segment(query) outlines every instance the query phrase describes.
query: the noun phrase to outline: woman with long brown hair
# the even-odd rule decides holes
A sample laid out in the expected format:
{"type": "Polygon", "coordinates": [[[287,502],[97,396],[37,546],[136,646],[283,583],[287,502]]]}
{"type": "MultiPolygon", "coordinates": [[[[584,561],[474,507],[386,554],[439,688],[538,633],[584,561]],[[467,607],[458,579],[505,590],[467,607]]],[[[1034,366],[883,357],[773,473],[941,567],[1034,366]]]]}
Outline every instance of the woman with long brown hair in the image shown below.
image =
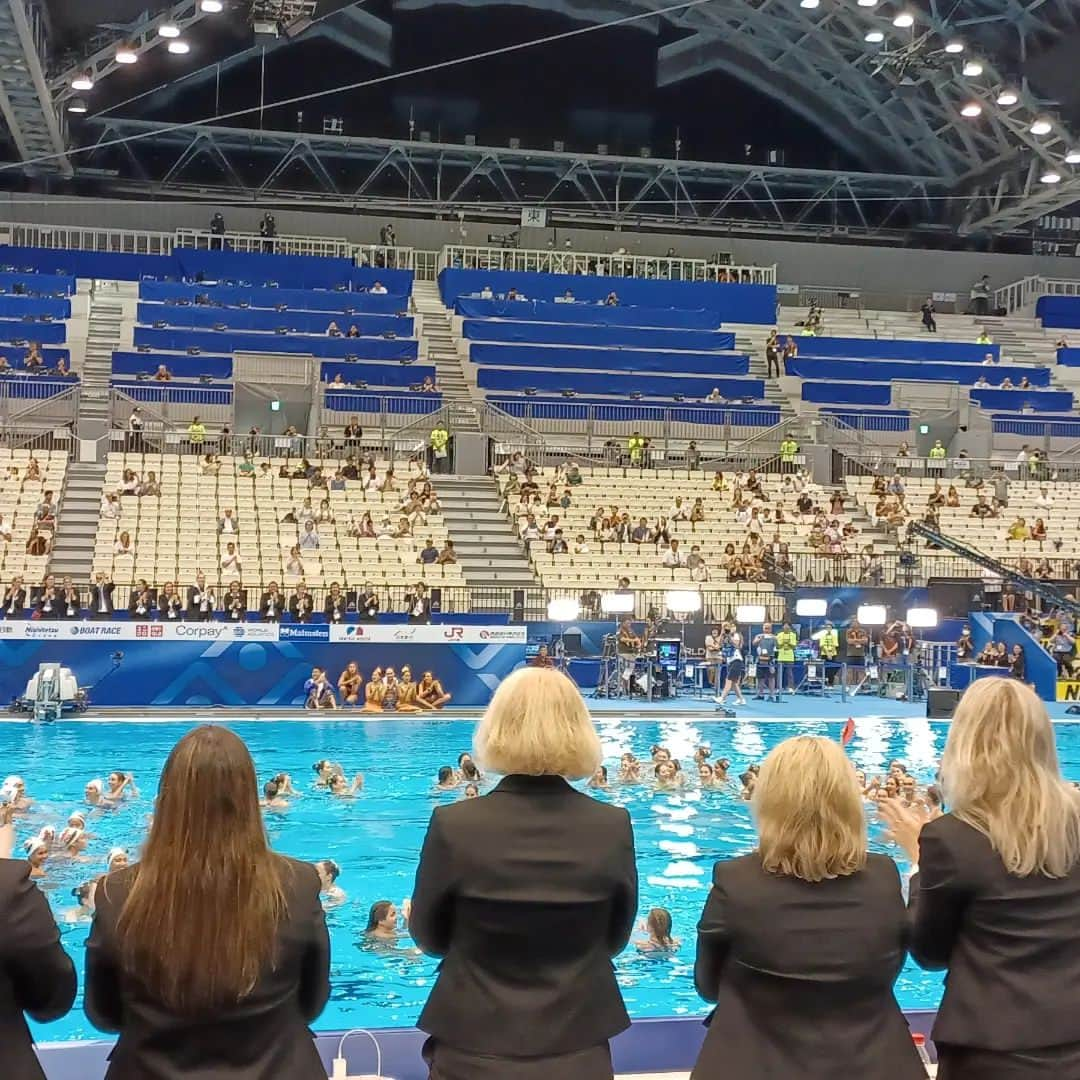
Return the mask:
{"type": "Polygon", "coordinates": [[[306,1026],[321,1013],[329,994],[329,944],[315,867],[276,855],[269,848],[260,811],[254,765],[243,741],[224,727],[202,726],[188,733],[172,750],[162,773],[153,823],[139,862],[105,877],[97,890],[95,919],[87,945],[85,1010],[94,1026],[119,1033],[106,1080],[170,1080],[175,1077],[228,1080],[279,1075],[295,1080],[324,1080],[326,1074],[306,1026]]]}

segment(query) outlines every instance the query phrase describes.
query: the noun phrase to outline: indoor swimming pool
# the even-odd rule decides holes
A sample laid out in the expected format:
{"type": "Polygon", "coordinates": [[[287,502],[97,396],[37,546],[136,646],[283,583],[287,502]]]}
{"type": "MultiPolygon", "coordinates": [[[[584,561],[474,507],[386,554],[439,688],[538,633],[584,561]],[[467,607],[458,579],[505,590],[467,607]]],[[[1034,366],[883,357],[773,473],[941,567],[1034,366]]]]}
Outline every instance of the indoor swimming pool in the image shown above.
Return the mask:
{"type": "MultiPolygon", "coordinates": [[[[327,913],[332,940],[332,997],[317,1029],[413,1026],[432,983],[435,963],[417,955],[404,935],[398,948],[369,949],[362,939],[370,905],[384,898],[399,904],[411,891],[418,853],[432,807],[463,794],[434,791],[437,769],[471,747],[472,721],[270,721],[231,723],[254,754],[260,782],[284,770],[303,793],[286,810],[267,812],[267,828],[276,850],[305,860],[335,859],[346,901],[327,913]],[[313,789],[312,764],[324,757],[341,763],[349,777],[362,771],[366,781],[361,795],[344,800],[313,789]]],[[[841,723],[809,719],[765,723],[679,718],[636,722],[612,716],[598,718],[609,772],[615,776],[619,754],[629,749],[646,761],[652,744],[666,744],[695,778],[691,754],[701,742],[711,746],[713,759],[730,758],[733,785],[727,790],[660,792],[647,784],[596,792],[597,796],[628,808],[636,830],[642,916],[655,905],[670,908],[680,946],[671,956],[644,956],[631,946],[617,961],[618,976],[632,1017],[693,1016],[708,1011],[693,990],[694,929],[707,893],[713,861],[750,850],[754,837],[747,805],[739,796],[738,775],[782,739],[803,732],[838,737],[841,723]]],[[[18,820],[18,847],[47,824],[62,828],[69,812],[85,808],[85,783],[115,770],[134,773],[140,796],[113,810],[93,810],[86,826],[93,835],[84,864],[52,857],[43,885],[61,925],[63,939],[81,974],[87,922],[64,922],[74,904],[72,888],[104,871],[108,851],[117,844],[136,854],[152,808],[158,774],[170,748],[191,724],[177,722],[64,722],[53,726],[0,723],[0,774],[22,775],[34,806],[18,820]]],[[[848,751],[868,775],[883,773],[892,757],[902,759],[923,785],[933,778],[948,725],[920,719],[863,718],[848,751]]],[[[907,965],[896,987],[901,1006],[910,1009],[937,1007],[941,977],[907,965]]],[[[68,1017],[35,1033],[49,1041],[97,1037],[81,1011],[81,1000],[68,1017]]],[[[1080,725],[1058,725],[1058,740],[1066,776],[1080,780],[1080,725]]],[[[898,855],[884,840],[872,810],[869,822],[874,848],[898,855]]]]}

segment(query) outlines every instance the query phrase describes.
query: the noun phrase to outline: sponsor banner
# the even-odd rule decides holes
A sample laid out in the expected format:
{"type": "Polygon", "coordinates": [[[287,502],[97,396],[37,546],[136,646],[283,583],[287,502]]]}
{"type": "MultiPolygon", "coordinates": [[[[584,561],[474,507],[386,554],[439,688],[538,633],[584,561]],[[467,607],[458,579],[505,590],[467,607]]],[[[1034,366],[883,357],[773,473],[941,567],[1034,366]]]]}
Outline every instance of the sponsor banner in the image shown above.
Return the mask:
{"type": "Polygon", "coordinates": [[[1059,702],[1080,702],[1080,681],[1074,680],[1058,680],[1056,684],[1056,700],[1059,702]]]}
{"type": "Polygon", "coordinates": [[[278,628],[278,640],[283,641],[318,643],[324,643],[331,640],[330,632],[331,626],[324,624],[280,624],[278,628]]]}
{"type": "MultiPolygon", "coordinates": [[[[279,640],[279,628],[277,624],[206,622],[136,622],[132,621],[100,622],[21,620],[0,621],[0,639],[15,640],[80,640],[119,641],[154,640],[168,641],[225,642],[240,641],[275,642],[279,640]]],[[[325,634],[318,640],[327,640],[325,634]]]]}
{"type": "MultiPolygon", "coordinates": [[[[340,624],[322,628],[329,630],[329,641],[339,643],[366,644],[400,644],[404,643],[425,644],[526,644],[528,629],[524,626],[485,626],[444,624],[434,625],[340,624]]],[[[286,638],[282,627],[282,641],[286,638]]]]}

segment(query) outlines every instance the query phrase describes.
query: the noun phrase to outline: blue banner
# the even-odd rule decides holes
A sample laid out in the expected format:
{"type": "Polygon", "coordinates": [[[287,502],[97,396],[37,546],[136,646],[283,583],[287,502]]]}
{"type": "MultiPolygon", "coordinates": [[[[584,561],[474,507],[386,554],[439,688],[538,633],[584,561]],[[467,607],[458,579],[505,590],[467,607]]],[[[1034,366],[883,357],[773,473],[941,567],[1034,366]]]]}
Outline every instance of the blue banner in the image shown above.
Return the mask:
{"type": "Polygon", "coordinates": [[[715,312],[703,309],[652,308],[640,305],[626,306],[608,306],[597,303],[564,303],[556,301],[487,299],[477,296],[461,296],[454,303],[454,313],[470,318],[532,320],[545,323],[560,323],[615,327],[664,328],[713,331],[720,328],[720,318],[715,312]]]}
{"type": "Polygon", "coordinates": [[[374,667],[411,667],[415,680],[430,670],[452,696],[451,705],[485,707],[499,681],[524,662],[525,647],[523,643],[432,644],[409,642],[331,643],[329,626],[280,626],[280,641],[246,640],[247,627],[231,627],[232,635],[221,635],[214,624],[189,624],[194,641],[126,640],[118,633],[110,638],[97,623],[89,640],[66,640],[61,637],[24,640],[0,640],[0,701],[22,696],[41,662],[58,662],[73,671],[81,687],[88,689],[91,704],[100,707],[181,707],[185,706],[296,707],[305,704],[303,685],[313,666],[325,667],[333,685],[348,662],[355,659],[366,679],[374,667]],[[206,629],[207,639],[198,640],[201,629],[206,629]]]}

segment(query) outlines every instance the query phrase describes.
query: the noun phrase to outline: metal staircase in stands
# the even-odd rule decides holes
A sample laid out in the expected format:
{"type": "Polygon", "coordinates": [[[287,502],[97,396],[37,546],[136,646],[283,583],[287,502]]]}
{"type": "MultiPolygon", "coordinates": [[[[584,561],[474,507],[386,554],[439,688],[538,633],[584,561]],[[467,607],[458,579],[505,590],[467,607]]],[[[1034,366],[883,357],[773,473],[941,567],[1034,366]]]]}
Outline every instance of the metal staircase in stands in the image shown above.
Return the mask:
{"type": "Polygon", "coordinates": [[[86,352],[82,375],[82,390],[79,423],[109,426],[109,386],[113,351],[120,347],[123,312],[122,288],[132,283],[96,281],[91,295],[86,352]]]}
{"type": "Polygon", "coordinates": [[[962,540],[942,533],[917,520],[912,520],[908,526],[909,535],[920,537],[944,549],[966,558],[1003,581],[1019,586],[1023,592],[1036,594],[1051,602],[1055,606],[1075,616],[1080,616],[1080,603],[1052,584],[1023,574],[962,540]]]}
{"type": "MultiPolygon", "coordinates": [[[[473,403],[473,397],[468,386],[457,349],[457,344],[451,322],[450,314],[444,305],[435,282],[415,281],[413,289],[413,301],[416,312],[422,317],[422,333],[427,345],[427,361],[435,366],[437,384],[446,402],[473,403]]],[[[461,411],[461,425],[458,430],[479,431],[478,423],[468,420],[461,411]]]]}

